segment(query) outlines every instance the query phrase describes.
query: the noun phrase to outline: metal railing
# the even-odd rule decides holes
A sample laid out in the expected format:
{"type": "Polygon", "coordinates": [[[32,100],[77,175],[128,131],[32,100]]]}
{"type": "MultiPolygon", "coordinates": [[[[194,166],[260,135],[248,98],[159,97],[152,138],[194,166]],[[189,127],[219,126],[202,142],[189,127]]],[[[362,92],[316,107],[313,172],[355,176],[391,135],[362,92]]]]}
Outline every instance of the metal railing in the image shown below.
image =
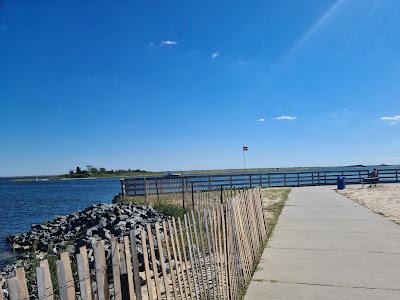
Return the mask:
{"type": "MultiPolygon", "coordinates": [[[[155,177],[136,177],[121,179],[121,194],[124,196],[138,196],[171,193],[187,193],[199,191],[212,190],[232,188],[273,187],[289,187],[302,186],[325,185],[332,185],[337,183],[337,177],[344,176],[347,184],[358,184],[362,183],[364,179],[368,177],[369,170],[365,169],[361,170],[353,169],[355,170],[335,170],[313,171],[285,172],[253,173],[240,173],[205,175],[184,175],[176,177],[165,177],[161,176],[155,177]]],[[[381,183],[391,183],[400,182],[400,169],[381,169],[379,178],[381,183]]]]}

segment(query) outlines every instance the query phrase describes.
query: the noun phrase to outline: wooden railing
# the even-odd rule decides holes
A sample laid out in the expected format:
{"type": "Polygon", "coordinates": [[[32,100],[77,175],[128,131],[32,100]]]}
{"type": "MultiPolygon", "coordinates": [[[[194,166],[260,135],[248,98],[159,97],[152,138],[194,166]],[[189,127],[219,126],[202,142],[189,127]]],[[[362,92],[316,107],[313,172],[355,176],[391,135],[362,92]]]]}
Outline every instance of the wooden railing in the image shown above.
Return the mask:
{"type": "MultiPolygon", "coordinates": [[[[357,184],[362,183],[363,179],[368,177],[368,170],[355,170],[340,171],[333,170],[310,172],[311,171],[291,172],[281,173],[277,172],[263,173],[242,173],[211,175],[200,175],[196,176],[190,175],[185,175],[173,178],[163,177],[137,177],[121,179],[121,194],[124,196],[137,196],[170,193],[178,193],[189,194],[197,191],[224,189],[228,188],[277,187],[312,186],[313,185],[331,185],[336,184],[338,176],[345,176],[347,184],[357,184]]],[[[380,172],[380,182],[385,183],[389,183],[400,182],[400,169],[381,169],[380,172]]]]}
{"type": "Polygon", "coordinates": [[[77,256],[71,256],[68,252],[61,253],[56,265],[56,277],[51,271],[47,260],[42,260],[36,270],[36,278],[33,283],[26,281],[24,268],[17,269],[16,276],[6,280],[10,300],[26,300],[30,297],[45,300],[59,299],[64,300],[73,300],[79,297],[84,300],[97,299],[101,300],[154,299],[238,299],[246,287],[256,267],[267,237],[267,231],[261,199],[261,189],[251,189],[244,191],[238,191],[229,198],[225,199],[223,204],[218,204],[203,210],[191,211],[185,214],[183,219],[172,218],[154,226],[149,226],[140,232],[140,244],[137,240],[135,230],[120,240],[113,238],[109,241],[111,248],[111,257],[107,258],[105,254],[105,241],[99,241],[94,245],[93,258],[89,254],[87,247],[81,247],[77,256]],[[37,293],[29,296],[28,287],[31,283],[37,287],[37,293]],[[143,255],[140,263],[138,253],[143,255]]]}

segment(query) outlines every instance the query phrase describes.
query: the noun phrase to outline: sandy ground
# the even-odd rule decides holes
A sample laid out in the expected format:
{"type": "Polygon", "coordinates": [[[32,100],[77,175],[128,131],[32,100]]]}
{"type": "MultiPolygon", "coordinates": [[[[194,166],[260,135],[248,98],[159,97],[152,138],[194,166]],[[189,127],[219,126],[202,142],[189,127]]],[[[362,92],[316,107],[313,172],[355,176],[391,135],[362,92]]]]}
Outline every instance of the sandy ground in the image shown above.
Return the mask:
{"type": "Polygon", "coordinates": [[[364,206],[371,210],[384,216],[395,222],[400,224],[400,184],[381,184],[376,187],[370,187],[366,184],[363,189],[361,185],[351,186],[339,192],[339,193],[364,206]]]}

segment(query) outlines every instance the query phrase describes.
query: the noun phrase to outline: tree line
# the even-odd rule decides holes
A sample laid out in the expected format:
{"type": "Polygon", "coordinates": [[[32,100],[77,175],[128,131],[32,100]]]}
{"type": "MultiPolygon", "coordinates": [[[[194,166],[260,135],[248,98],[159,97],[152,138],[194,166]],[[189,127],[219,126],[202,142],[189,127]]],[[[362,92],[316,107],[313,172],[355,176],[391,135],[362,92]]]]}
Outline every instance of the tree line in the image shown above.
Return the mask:
{"type": "Polygon", "coordinates": [[[108,170],[106,168],[102,167],[98,168],[91,165],[87,165],[85,170],[78,166],[74,169],[69,170],[69,173],[65,175],[66,177],[73,178],[80,178],[99,177],[120,176],[124,176],[133,175],[139,173],[146,173],[147,171],[139,169],[118,169],[116,170],[112,169],[108,170]]]}

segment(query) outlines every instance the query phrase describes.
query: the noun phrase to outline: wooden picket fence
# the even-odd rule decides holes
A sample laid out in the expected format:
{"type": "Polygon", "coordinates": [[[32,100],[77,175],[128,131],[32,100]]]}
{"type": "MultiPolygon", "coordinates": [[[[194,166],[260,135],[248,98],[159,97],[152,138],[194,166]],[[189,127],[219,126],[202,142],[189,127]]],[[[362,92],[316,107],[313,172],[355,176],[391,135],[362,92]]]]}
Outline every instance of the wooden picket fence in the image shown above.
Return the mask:
{"type": "MultiPolygon", "coordinates": [[[[171,218],[153,226],[148,225],[146,229],[140,232],[140,243],[137,243],[135,230],[119,241],[115,238],[110,239],[111,255],[107,260],[103,241],[97,242],[93,248],[94,263],[89,260],[87,247],[82,247],[74,258],[68,252],[61,253],[56,263],[56,272],[57,282],[52,281],[48,260],[42,260],[36,270],[37,299],[48,300],[58,299],[65,300],[80,299],[84,300],[169,299],[241,299],[258,263],[267,235],[260,189],[249,189],[237,192],[222,203],[200,210],[193,210],[185,214],[183,219],[171,218]],[[143,265],[139,266],[138,252],[143,256],[143,265]]],[[[7,283],[10,300],[28,300],[29,295],[24,268],[18,268],[15,277],[7,279],[7,283]]]]}

